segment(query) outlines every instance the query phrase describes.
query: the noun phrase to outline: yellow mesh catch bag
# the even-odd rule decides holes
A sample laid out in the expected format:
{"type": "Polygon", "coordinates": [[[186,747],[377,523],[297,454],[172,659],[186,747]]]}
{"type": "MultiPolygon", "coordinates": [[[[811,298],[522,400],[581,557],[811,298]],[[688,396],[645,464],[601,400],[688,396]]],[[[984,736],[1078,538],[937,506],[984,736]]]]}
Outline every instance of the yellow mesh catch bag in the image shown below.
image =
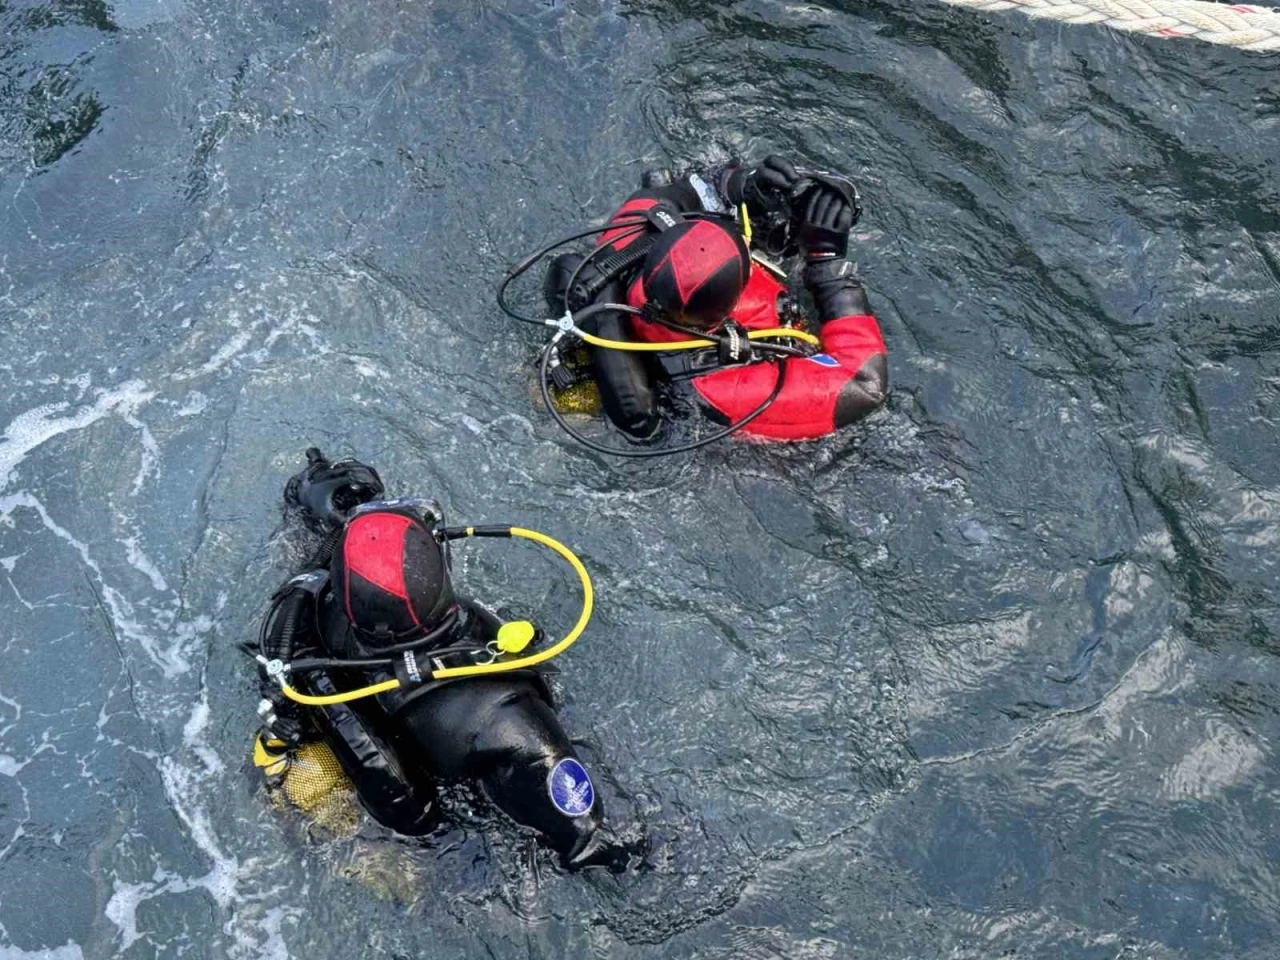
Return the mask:
{"type": "Polygon", "coordinates": [[[304,744],[292,750],[286,750],[283,743],[256,738],[253,752],[255,765],[262,770],[275,803],[281,807],[287,802],[307,815],[313,827],[319,827],[335,835],[350,835],[358,828],[360,814],[353,787],[328,745],[319,741],[304,744]]]}
{"type": "Polygon", "coordinates": [[[352,786],[330,748],[322,742],[313,742],[301,745],[293,752],[292,761],[284,773],[282,787],[289,801],[305,813],[311,813],[326,800],[334,790],[350,791],[352,786]]]}
{"type": "Polygon", "coordinates": [[[601,410],[601,401],[598,387],[594,381],[582,380],[563,390],[552,392],[552,398],[558,411],[564,414],[573,414],[598,415],[601,410]]]}

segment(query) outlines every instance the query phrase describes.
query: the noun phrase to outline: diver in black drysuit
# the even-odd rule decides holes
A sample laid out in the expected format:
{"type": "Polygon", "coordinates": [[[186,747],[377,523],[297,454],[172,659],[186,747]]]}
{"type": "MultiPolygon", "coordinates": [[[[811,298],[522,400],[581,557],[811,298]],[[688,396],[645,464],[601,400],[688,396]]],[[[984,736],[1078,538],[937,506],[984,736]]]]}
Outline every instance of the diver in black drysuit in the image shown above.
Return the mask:
{"type": "Polygon", "coordinates": [[[428,670],[490,661],[501,623],[473,600],[456,597],[450,584],[447,547],[440,533],[440,510],[432,500],[381,500],[384,489],[375,470],[353,459],[332,463],[311,447],[308,466],[287,484],[286,501],[327,538],[310,571],[292,579],[278,592],[262,632],[262,658],[295,663],[327,658],[342,664],[290,673],[289,683],[308,695],[325,695],[402,677],[401,688],[341,704],[305,707],[287,698],[275,678],[261,672],[263,739],[292,746],[319,735],[329,744],[369,813],[382,824],[406,835],[424,834],[435,827],[434,801],[436,781],[478,780],[489,797],[514,820],[541,832],[571,868],[593,865],[621,869],[628,853],[603,825],[603,807],[584,766],[557,720],[548,687],[536,669],[442,681],[408,682],[400,667],[358,665],[358,661],[414,653],[428,670]]]}

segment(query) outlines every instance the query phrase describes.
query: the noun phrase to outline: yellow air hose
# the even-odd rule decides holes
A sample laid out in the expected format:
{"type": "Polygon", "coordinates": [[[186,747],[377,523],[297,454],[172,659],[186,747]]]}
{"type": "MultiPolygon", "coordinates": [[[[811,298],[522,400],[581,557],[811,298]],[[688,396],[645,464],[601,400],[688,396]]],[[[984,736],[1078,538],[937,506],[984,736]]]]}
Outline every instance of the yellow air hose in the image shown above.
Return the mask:
{"type": "Polygon", "coordinates": [[[396,689],[400,686],[400,682],[397,678],[338,694],[314,696],[302,693],[291,687],[282,677],[280,681],[281,688],[286,697],[301,704],[312,706],[319,706],[340,704],[396,689]]]}
{"type": "MultiPolygon", "coordinates": [[[[713,341],[700,339],[665,342],[639,342],[604,339],[582,331],[575,331],[575,335],[591,345],[604,348],[636,352],[654,352],[688,350],[714,347],[718,345],[713,341]]],[[[780,327],[761,330],[756,330],[748,332],[748,339],[753,340],[776,338],[787,338],[796,339],[815,346],[820,346],[821,342],[818,337],[806,331],[780,327]]]]}
{"type": "MultiPolygon", "coordinates": [[[[593,586],[588,572],[577,556],[560,542],[542,533],[524,528],[512,527],[508,530],[510,536],[531,540],[552,549],[563,557],[578,575],[583,589],[582,608],[576,623],[566,636],[553,645],[537,653],[514,660],[438,670],[432,673],[433,678],[440,679],[498,673],[532,666],[557,656],[574,643],[586,628],[593,610],[594,600],[593,586]]],[[[475,528],[467,527],[467,536],[473,535],[475,528]]]]}
{"type": "MultiPolygon", "coordinates": [[[[458,532],[458,536],[505,536],[527,539],[548,547],[562,556],[579,576],[583,589],[583,603],[577,622],[564,638],[548,648],[530,655],[512,660],[441,669],[429,672],[431,679],[439,680],[499,673],[530,667],[559,655],[576,641],[585,629],[592,613],[594,600],[593,586],[588,572],[577,556],[559,541],[538,531],[517,527],[498,527],[482,528],[478,535],[476,527],[468,527],[458,532]]],[[[286,682],[284,672],[279,672],[278,677],[283,693],[291,700],[308,706],[321,706],[344,703],[396,689],[402,685],[399,679],[392,679],[358,689],[336,694],[313,696],[299,692],[286,682]]]]}

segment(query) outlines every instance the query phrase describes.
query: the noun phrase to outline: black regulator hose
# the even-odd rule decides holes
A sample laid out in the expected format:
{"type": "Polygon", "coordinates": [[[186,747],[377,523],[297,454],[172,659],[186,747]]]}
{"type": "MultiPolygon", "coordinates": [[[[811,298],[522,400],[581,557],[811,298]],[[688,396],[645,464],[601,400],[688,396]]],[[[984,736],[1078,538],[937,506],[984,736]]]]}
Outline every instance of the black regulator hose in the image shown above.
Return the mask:
{"type": "Polygon", "coordinates": [[[446,613],[442,621],[428,633],[416,639],[405,642],[377,647],[379,652],[386,655],[392,655],[426,648],[440,640],[455,629],[459,618],[458,609],[455,607],[446,613]]]}
{"type": "Polygon", "coordinates": [[[298,620],[307,595],[299,590],[292,590],[277,596],[273,601],[260,626],[258,641],[258,651],[269,659],[278,659],[287,661],[292,655],[292,643],[298,620]],[[282,616],[281,609],[287,604],[289,609],[282,616]]]}
{"type": "MultiPolygon", "coordinates": [[[[598,278],[584,291],[586,304],[590,304],[605,286],[624,271],[637,264],[645,258],[652,243],[652,239],[637,239],[622,251],[617,250],[601,258],[598,278]]],[[[566,286],[563,298],[563,308],[572,313],[570,298],[577,286],[579,278],[585,267],[610,247],[605,244],[598,244],[584,256],[571,275],[566,286]]],[[[645,227],[637,227],[616,238],[614,242],[629,238],[641,238],[646,232],[645,227]]]]}
{"type": "Polygon", "coordinates": [[[505,314],[520,321],[540,326],[544,324],[543,318],[530,317],[515,311],[506,301],[505,295],[508,285],[525,273],[544,256],[558,248],[580,239],[608,232],[615,229],[635,227],[640,233],[648,222],[646,217],[629,218],[616,220],[606,225],[578,232],[561,238],[545,246],[518,263],[507,272],[499,286],[497,293],[497,303],[505,314]]]}
{"type": "MultiPolygon", "coordinates": [[[[290,673],[308,672],[314,670],[393,667],[397,662],[399,657],[385,656],[381,657],[357,658],[349,659],[330,657],[309,657],[296,659],[289,663],[290,673]]],[[[483,652],[484,648],[472,644],[446,647],[424,651],[424,655],[429,658],[462,654],[474,654],[479,650],[483,652]]]]}
{"type": "Polygon", "coordinates": [[[326,535],[308,566],[313,568],[327,567],[331,560],[337,543],[343,532],[343,528],[339,527],[333,530],[326,535]]]}

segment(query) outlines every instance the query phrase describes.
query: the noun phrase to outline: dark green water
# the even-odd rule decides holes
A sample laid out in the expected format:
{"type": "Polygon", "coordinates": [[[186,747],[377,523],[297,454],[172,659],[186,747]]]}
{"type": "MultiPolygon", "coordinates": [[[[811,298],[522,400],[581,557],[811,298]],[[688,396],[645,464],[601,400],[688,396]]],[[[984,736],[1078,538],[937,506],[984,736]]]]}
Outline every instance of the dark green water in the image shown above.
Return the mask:
{"type": "MultiPolygon", "coordinates": [[[[956,11],[926,2],[846,3],[474,0],[275,4],[196,0],[1,0],[0,5],[0,859],[0,958],[194,957],[1079,958],[1274,958],[1280,950],[1275,740],[1280,731],[1280,633],[1275,546],[1280,540],[1280,58],[956,11]],[[251,636],[268,592],[290,567],[278,493],[309,443],[374,462],[396,492],[436,495],[456,520],[522,522],[577,547],[596,577],[600,612],[563,665],[564,721],[586,741],[613,819],[654,838],[648,867],[623,876],[567,876],[482,806],[455,797],[456,827],[424,847],[378,835],[320,842],[272,811],[245,764],[257,692],[235,644],[251,636]],[[853,246],[889,343],[894,395],[886,410],[834,439],[795,447],[728,445],[663,463],[608,463],[570,446],[532,401],[530,363],[538,339],[501,321],[491,295],[501,271],[539,241],[606,213],[646,168],[775,149],[858,176],[867,205],[853,246]]],[[[458,579],[473,592],[567,626],[577,599],[561,568],[525,548],[475,545],[458,552],[458,579]]]]}

